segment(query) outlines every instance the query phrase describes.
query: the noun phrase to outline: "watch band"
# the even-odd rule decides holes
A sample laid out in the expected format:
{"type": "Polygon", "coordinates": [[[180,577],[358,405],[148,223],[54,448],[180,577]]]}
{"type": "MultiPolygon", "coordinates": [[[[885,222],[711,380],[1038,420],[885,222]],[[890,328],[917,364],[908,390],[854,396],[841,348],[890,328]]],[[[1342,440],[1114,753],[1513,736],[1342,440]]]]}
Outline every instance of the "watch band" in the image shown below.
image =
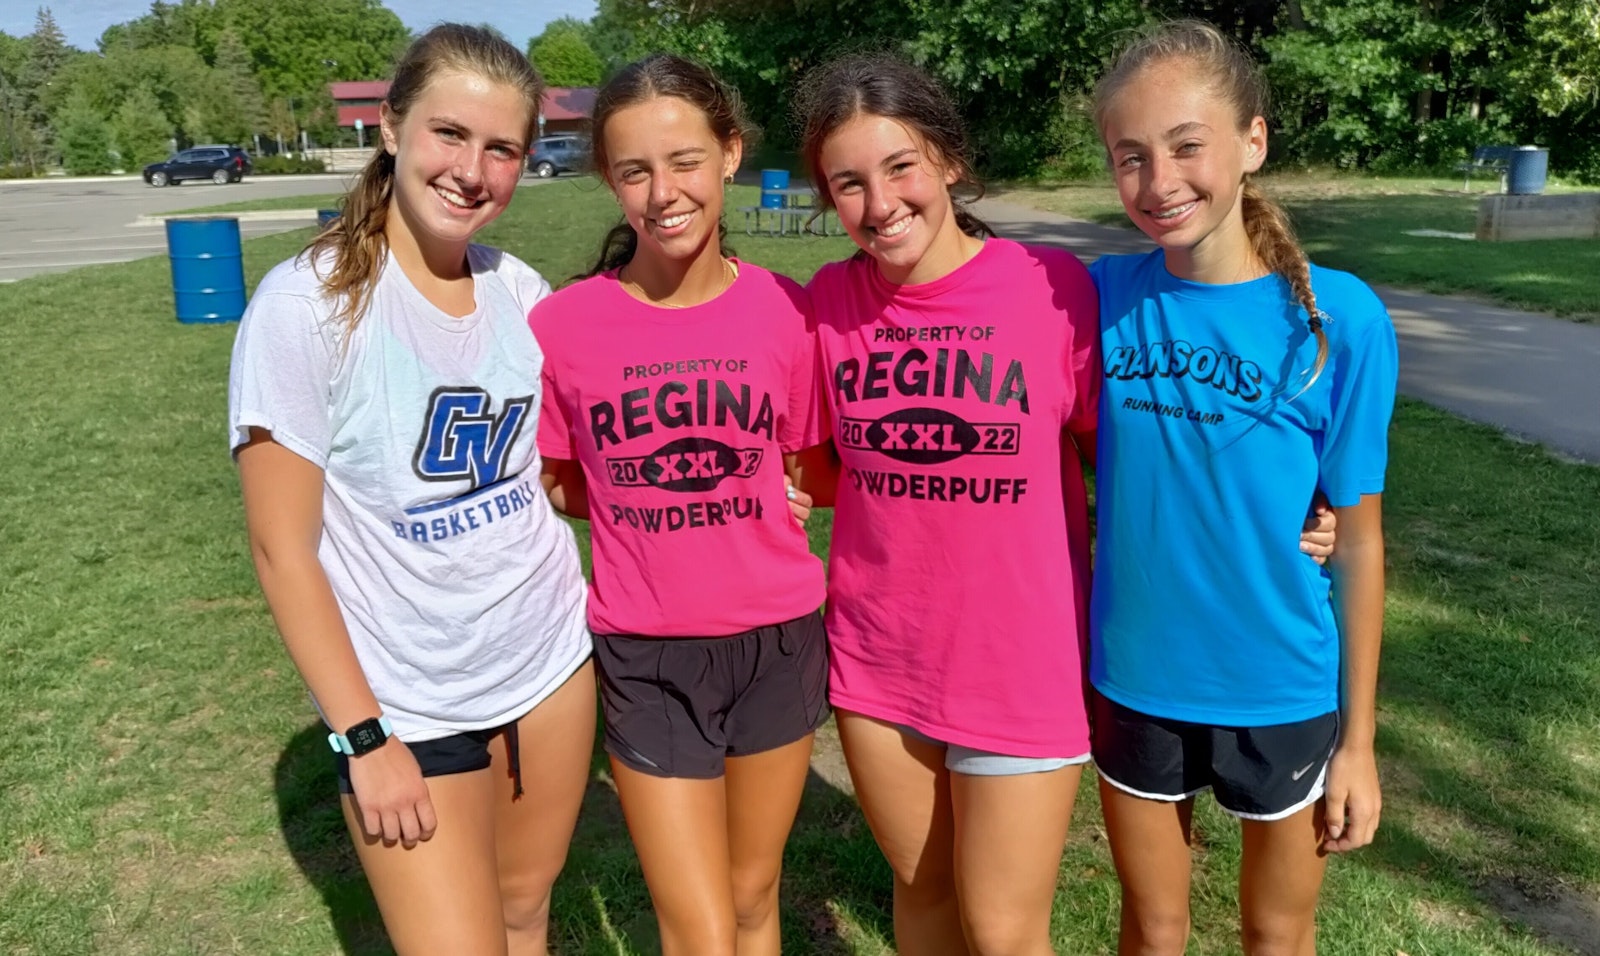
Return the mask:
{"type": "Polygon", "coordinates": [[[349,728],[342,734],[336,732],[328,734],[328,742],[333,752],[349,756],[360,756],[382,746],[393,734],[392,725],[386,716],[379,716],[359,723],[349,728]]]}

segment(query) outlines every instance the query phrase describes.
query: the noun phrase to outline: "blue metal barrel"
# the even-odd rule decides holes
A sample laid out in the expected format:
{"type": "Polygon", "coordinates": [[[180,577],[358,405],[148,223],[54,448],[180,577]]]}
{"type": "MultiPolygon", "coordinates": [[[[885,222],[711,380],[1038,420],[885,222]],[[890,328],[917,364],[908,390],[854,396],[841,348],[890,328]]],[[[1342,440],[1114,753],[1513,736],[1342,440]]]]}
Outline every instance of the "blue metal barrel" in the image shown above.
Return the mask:
{"type": "Polygon", "coordinates": [[[1535,195],[1542,194],[1546,186],[1548,165],[1548,149],[1531,146],[1520,146],[1510,151],[1507,176],[1507,190],[1509,194],[1526,195],[1535,195]]]}
{"type": "Polygon", "coordinates": [[[789,171],[781,169],[763,169],[761,173],[761,207],[769,209],[779,209],[785,207],[784,196],[772,191],[776,190],[784,190],[789,188],[790,178],[789,171]]]}
{"type": "Polygon", "coordinates": [[[181,323],[214,323],[240,320],[246,304],[239,221],[234,217],[217,217],[198,219],[167,219],[166,224],[167,245],[171,266],[177,318],[181,323]]]}

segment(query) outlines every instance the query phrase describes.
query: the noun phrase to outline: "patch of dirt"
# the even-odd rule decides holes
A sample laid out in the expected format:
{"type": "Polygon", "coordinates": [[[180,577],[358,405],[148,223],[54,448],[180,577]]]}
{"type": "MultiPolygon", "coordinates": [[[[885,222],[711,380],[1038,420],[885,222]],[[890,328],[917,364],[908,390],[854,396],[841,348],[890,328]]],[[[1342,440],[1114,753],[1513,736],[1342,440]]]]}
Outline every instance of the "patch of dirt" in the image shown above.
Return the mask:
{"type": "Polygon", "coordinates": [[[1464,932],[1469,930],[1480,920],[1471,913],[1436,901],[1422,899],[1412,900],[1412,907],[1423,922],[1429,925],[1464,932]]]}
{"type": "Polygon", "coordinates": [[[810,768],[821,780],[840,792],[853,797],[854,790],[839,740],[835,720],[831,716],[816,732],[810,768]]]}
{"type": "Polygon", "coordinates": [[[1568,886],[1531,887],[1505,880],[1491,880],[1480,888],[1485,897],[1504,918],[1527,926],[1543,939],[1569,947],[1581,956],[1600,956],[1600,896],[1593,891],[1583,892],[1568,886]]]}

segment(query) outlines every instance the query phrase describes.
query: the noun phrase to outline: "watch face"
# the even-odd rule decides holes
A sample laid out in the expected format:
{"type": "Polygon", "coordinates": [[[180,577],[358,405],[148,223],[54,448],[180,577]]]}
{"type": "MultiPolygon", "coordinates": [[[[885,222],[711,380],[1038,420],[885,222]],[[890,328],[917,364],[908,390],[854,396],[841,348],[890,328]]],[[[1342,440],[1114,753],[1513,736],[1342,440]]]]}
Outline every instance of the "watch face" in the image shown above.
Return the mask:
{"type": "Polygon", "coordinates": [[[384,743],[387,738],[383,732],[378,720],[373,718],[356,725],[347,732],[346,736],[355,755],[359,755],[375,749],[384,743]]]}

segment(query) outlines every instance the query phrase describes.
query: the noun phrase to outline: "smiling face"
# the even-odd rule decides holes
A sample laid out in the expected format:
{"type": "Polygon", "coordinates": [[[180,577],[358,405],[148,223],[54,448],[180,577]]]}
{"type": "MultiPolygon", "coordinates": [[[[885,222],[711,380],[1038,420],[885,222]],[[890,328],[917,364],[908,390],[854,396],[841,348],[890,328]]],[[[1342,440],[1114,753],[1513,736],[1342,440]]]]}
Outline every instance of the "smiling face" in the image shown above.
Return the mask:
{"type": "Polygon", "coordinates": [[[640,241],[635,255],[684,261],[702,255],[720,255],[718,236],[723,209],[723,184],[739,165],[743,143],[737,136],[724,143],[715,135],[704,113],[691,103],[675,97],[654,96],[610,114],[601,131],[606,168],[601,171],[640,241]]]}
{"type": "Polygon", "coordinates": [[[1171,60],[1146,67],[1115,94],[1102,114],[1101,127],[1121,201],[1131,221],[1166,251],[1169,270],[1180,277],[1206,281],[1234,281],[1251,270],[1254,258],[1245,229],[1240,205],[1244,176],[1259,170],[1266,156],[1266,122],[1257,115],[1242,130],[1233,105],[1205,84],[1196,82],[1196,69],[1186,60],[1171,60]]]}
{"type": "Polygon", "coordinates": [[[392,246],[442,250],[462,246],[506,208],[520,179],[532,106],[516,88],[472,74],[448,71],[434,77],[401,118],[384,105],[381,109],[381,131],[385,150],[395,158],[395,169],[388,224],[392,246]]]}
{"type": "Polygon", "coordinates": [[[838,127],[821,143],[817,163],[843,228],[859,246],[876,260],[884,277],[899,284],[927,282],[946,274],[965,261],[961,232],[955,220],[954,206],[949,190],[960,178],[959,169],[946,165],[922,137],[901,121],[862,112],[838,127]]]}

